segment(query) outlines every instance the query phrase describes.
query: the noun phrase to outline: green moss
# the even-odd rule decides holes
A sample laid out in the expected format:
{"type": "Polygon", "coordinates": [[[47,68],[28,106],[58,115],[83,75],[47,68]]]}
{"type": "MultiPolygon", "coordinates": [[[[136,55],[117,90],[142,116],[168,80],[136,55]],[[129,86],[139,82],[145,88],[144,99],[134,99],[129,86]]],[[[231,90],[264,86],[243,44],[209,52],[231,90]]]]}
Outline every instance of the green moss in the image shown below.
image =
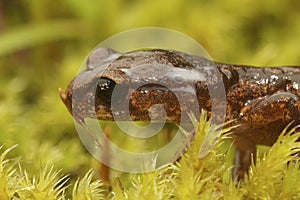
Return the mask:
{"type": "Polygon", "coordinates": [[[299,142],[295,141],[300,137],[300,133],[291,134],[296,130],[294,129],[288,132],[283,131],[278,140],[262,157],[258,157],[256,165],[252,165],[247,178],[242,182],[238,182],[234,179],[228,178],[228,173],[232,168],[232,166],[226,166],[226,160],[230,158],[230,155],[225,156],[219,147],[227,139],[230,128],[223,130],[220,137],[219,126],[212,126],[203,113],[199,124],[194,119],[195,130],[198,130],[195,139],[187,151],[177,163],[169,164],[161,169],[150,173],[132,174],[127,174],[127,185],[122,183],[121,179],[112,179],[110,184],[104,183],[96,179],[92,170],[88,171],[84,177],[78,179],[74,182],[69,180],[71,177],[62,173],[61,170],[55,170],[53,166],[48,164],[41,166],[39,170],[30,174],[19,165],[20,160],[16,159],[10,160],[4,158],[8,152],[12,151],[13,147],[4,151],[0,157],[0,183],[1,199],[65,199],[70,198],[67,194],[71,194],[71,198],[75,200],[96,199],[149,199],[150,196],[153,199],[277,199],[296,199],[300,197],[300,186],[299,182],[300,176],[299,163],[294,164],[295,157],[291,155],[298,150],[299,142]],[[206,140],[203,139],[206,134],[209,137],[213,136],[216,140],[211,150],[204,155],[201,153],[206,140]]]}

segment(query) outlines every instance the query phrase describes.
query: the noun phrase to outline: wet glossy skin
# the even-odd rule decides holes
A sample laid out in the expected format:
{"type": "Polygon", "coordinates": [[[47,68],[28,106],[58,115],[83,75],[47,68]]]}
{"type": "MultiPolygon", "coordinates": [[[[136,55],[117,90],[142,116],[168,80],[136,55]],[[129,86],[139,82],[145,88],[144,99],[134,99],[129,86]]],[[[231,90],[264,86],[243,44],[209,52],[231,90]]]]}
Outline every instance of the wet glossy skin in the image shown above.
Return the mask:
{"type": "Polygon", "coordinates": [[[138,121],[165,120],[176,123],[184,122],[189,120],[187,113],[192,112],[198,114],[203,109],[207,110],[210,117],[213,105],[215,123],[232,120],[236,120],[231,124],[242,124],[234,132],[233,136],[237,151],[236,161],[239,167],[235,169],[235,174],[242,177],[249,167],[251,154],[256,154],[256,144],[267,145],[272,145],[285,126],[292,122],[299,125],[300,119],[300,67],[277,67],[259,68],[250,66],[232,65],[217,63],[195,56],[179,52],[155,49],[137,51],[126,53],[119,53],[110,49],[98,48],[89,56],[87,63],[87,69],[79,74],[69,85],[65,92],[60,89],[60,96],[67,107],[79,123],[84,124],[84,118],[96,118],[100,120],[133,120],[138,121]],[[226,113],[222,113],[222,105],[226,107],[226,113]]]}

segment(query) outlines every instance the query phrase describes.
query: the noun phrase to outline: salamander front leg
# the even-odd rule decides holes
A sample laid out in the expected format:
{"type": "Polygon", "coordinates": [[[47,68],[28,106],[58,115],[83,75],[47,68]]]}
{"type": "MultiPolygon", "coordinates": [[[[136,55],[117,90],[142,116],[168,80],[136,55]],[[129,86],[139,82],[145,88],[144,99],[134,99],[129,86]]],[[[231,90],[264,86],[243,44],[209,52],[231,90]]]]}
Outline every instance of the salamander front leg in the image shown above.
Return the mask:
{"type": "Polygon", "coordinates": [[[258,127],[264,127],[267,125],[276,121],[287,124],[293,121],[299,122],[300,116],[300,104],[299,97],[294,94],[286,92],[278,92],[274,94],[250,101],[246,106],[242,108],[240,112],[239,121],[241,124],[246,123],[248,126],[257,128],[258,127]]]}
{"type": "Polygon", "coordinates": [[[246,173],[247,175],[249,168],[251,164],[252,157],[255,158],[256,156],[256,148],[255,144],[245,138],[241,137],[236,137],[234,141],[235,146],[236,146],[235,160],[235,165],[233,169],[233,178],[238,178],[238,180],[243,180],[246,173]]]}
{"type": "Polygon", "coordinates": [[[244,178],[244,174],[248,172],[252,157],[254,162],[256,157],[256,144],[269,146],[273,145],[284,128],[290,123],[294,121],[296,126],[300,122],[299,118],[300,114],[300,105],[298,96],[294,94],[286,92],[278,92],[278,93],[251,101],[246,106],[241,109],[238,121],[241,125],[234,130],[234,142],[236,146],[237,152],[235,161],[236,165],[233,175],[238,176],[239,180],[244,178]]]}

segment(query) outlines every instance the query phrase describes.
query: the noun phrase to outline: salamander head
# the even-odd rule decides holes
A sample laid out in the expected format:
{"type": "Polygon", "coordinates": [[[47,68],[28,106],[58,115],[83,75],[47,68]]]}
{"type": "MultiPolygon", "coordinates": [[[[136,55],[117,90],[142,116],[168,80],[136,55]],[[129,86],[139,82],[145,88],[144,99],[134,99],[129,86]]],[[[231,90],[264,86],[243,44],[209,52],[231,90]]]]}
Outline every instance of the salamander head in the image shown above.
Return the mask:
{"type": "MultiPolygon", "coordinates": [[[[178,123],[181,119],[181,113],[190,111],[192,109],[194,113],[199,111],[194,84],[200,80],[205,80],[204,74],[198,72],[193,59],[190,55],[185,54],[174,51],[160,50],[161,49],[135,51],[122,54],[111,49],[105,48],[98,48],[92,52],[87,60],[87,68],[76,76],[68,86],[65,92],[61,90],[59,92],[62,100],[75,119],[80,123],[84,123],[84,118],[96,118],[100,120],[113,120],[126,121],[131,120],[138,121],[165,120],[178,123]]],[[[197,63],[207,61],[198,57],[197,63]]]]}

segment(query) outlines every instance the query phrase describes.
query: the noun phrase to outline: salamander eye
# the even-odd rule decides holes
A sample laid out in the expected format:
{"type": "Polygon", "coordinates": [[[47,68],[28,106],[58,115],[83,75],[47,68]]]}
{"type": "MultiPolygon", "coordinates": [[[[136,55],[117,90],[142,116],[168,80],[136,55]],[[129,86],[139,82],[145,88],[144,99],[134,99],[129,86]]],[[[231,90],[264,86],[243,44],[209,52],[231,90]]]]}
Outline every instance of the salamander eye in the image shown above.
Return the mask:
{"type": "Polygon", "coordinates": [[[116,84],[113,80],[107,78],[103,78],[103,77],[99,79],[97,83],[96,96],[100,102],[100,103],[105,104],[111,105],[111,99],[112,93],[116,84]]]}
{"type": "Polygon", "coordinates": [[[100,90],[102,91],[106,91],[112,89],[114,88],[112,87],[114,87],[116,83],[113,81],[109,79],[105,78],[100,78],[98,82],[98,85],[97,85],[100,90]]]}

